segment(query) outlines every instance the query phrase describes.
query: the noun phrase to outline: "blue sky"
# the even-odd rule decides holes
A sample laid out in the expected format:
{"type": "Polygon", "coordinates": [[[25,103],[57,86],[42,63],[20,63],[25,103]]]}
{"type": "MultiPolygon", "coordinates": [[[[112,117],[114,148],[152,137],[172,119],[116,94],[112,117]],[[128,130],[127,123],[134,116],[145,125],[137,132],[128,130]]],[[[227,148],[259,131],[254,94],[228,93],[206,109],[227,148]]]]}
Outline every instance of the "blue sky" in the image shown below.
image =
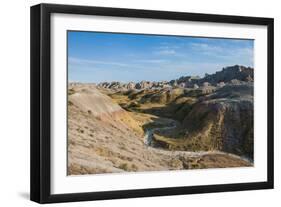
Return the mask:
{"type": "Polygon", "coordinates": [[[211,74],[226,66],[235,65],[253,66],[253,54],[254,40],[249,40],[233,39],[189,37],[171,36],[149,35],[126,34],[91,32],[84,32],[68,31],[68,69],[69,81],[89,82],[118,81],[124,82],[135,81],[135,82],[143,80],[154,81],[169,80],[179,78],[180,76],[195,75],[203,76],[207,73],[211,74]]]}

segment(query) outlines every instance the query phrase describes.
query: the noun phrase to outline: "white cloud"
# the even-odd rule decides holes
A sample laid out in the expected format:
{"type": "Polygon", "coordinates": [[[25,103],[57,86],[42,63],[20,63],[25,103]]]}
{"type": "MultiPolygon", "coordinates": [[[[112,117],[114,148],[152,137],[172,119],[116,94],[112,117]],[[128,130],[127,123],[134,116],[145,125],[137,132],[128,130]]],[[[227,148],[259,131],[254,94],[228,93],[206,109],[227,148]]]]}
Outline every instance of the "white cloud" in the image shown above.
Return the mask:
{"type": "Polygon", "coordinates": [[[192,50],[211,57],[222,58],[225,60],[230,60],[234,61],[234,60],[238,61],[237,64],[242,64],[248,61],[251,65],[253,61],[253,49],[249,47],[241,47],[237,48],[220,46],[212,45],[205,43],[192,43],[191,46],[192,50]]]}
{"type": "Polygon", "coordinates": [[[161,50],[156,52],[156,54],[163,55],[172,55],[176,54],[176,51],[172,49],[164,49],[166,50],[161,50]]]}
{"type": "Polygon", "coordinates": [[[101,67],[101,65],[108,66],[114,66],[109,68],[112,68],[110,69],[116,68],[120,69],[121,68],[131,69],[132,68],[136,69],[147,70],[147,67],[145,67],[137,63],[133,60],[129,63],[117,62],[98,60],[94,60],[82,59],[73,57],[69,57],[69,59],[68,60],[70,65],[79,65],[80,67],[89,68],[97,68],[97,66],[101,67]]]}
{"type": "Polygon", "coordinates": [[[98,60],[94,60],[82,59],[78,58],[70,57],[68,60],[70,64],[77,64],[81,65],[85,64],[92,65],[98,64],[107,65],[119,66],[124,67],[129,67],[130,65],[124,63],[116,62],[102,61],[98,60]]]}
{"type": "Polygon", "coordinates": [[[159,55],[179,55],[178,50],[179,48],[180,50],[180,45],[172,45],[164,44],[164,46],[162,46],[155,48],[154,53],[154,54],[159,55]]]}
{"type": "Polygon", "coordinates": [[[170,62],[166,59],[143,59],[139,60],[135,60],[136,62],[145,63],[149,63],[156,64],[170,62]]]}
{"type": "Polygon", "coordinates": [[[224,52],[224,48],[217,46],[210,45],[205,43],[192,43],[191,46],[192,49],[196,51],[199,51],[205,54],[222,53],[224,52]]]}

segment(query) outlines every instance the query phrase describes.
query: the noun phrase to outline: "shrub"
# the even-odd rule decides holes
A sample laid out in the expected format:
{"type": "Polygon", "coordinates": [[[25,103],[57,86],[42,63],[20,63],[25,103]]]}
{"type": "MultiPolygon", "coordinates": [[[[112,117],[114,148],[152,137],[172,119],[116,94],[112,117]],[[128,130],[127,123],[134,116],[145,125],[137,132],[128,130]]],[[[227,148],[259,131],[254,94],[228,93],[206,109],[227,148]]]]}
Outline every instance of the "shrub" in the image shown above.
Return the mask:
{"type": "Polygon", "coordinates": [[[84,133],[84,130],[79,128],[76,129],[76,130],[81,133],[84,133]]]}
{"type": "Polygon", "coordinates": [[[129,168],[127,163],[124,163],[120,164],[118,168],[122,169],[126,171],[129,171],[129,168]]]}
{"type": "Polygon", "coordinates": [[[69,89],[68,91],[68,95],[71,95],[75,93],[75,90],[73,89],[69,89]]]}

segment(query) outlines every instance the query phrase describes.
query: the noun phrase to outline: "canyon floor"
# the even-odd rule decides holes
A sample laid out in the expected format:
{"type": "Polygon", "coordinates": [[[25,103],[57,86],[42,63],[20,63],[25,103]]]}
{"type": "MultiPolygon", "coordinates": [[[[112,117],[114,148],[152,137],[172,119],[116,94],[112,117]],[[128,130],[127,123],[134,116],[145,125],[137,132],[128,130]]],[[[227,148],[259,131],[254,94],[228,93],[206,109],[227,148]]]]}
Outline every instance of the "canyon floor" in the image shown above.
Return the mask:
{"type": "MultiPolygon", "coordinates": [[[[243,149],[234,150],[227,145],[228,141],[223,142],[219,132],[214,134],[215,130],[222,130],[223,124],[217,125],[225,120],[228,112],[221,114],[230,103],[220,103],[224,108],[219,110],[216,116],[211,113],[205,114],[204,123],[199,126],[189,124],[193,111],[203,106],[197,104],[198,98],[177,89],[172,91],[160,90],[120,91],[99,88],[90,84],[69,85],[68,92],[68,175],[129,172],[193,169],[236,167],[248,167],[253,166],[252,160],[246,156],[243,149]],[[207,124],[205,120],[209,120],[207,124]],[[227,144],[219,144],[222,142],[227,144]]],[[[194,123],[199,121],[197,114],[194,118],[194,123]]],[[[212,105],[213,98],[208,105],[212,105]]]]}

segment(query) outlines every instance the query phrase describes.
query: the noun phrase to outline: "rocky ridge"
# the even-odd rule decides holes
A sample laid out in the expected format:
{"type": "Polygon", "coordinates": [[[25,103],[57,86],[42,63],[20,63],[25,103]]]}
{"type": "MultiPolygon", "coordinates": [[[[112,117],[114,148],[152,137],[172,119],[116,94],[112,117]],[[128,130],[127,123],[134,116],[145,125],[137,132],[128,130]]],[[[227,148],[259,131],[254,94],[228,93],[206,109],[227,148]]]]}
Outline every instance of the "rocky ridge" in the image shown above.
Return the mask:
{"type": "Polygon", "coordinates": [[[213,74],[205,74],[205,77],[201,78],[198,76],[183,76],[177,79],[168,81],[143,81],[135,83],[136,82],[123,83],[118,81],[108,82],[102,82],[96,85],[98,86],[96,87],[117,90],[133,90],[154,89],[173,88],[175,87],[196,89],[200,87],[206,88],[209,87],[221,87],[228,83],[233,84],[239,84],[245,82],[254,82],[254,72],[253,68],[237,65],[227,67],[221,69],[223,70],[217,72],[213,74]]]}

